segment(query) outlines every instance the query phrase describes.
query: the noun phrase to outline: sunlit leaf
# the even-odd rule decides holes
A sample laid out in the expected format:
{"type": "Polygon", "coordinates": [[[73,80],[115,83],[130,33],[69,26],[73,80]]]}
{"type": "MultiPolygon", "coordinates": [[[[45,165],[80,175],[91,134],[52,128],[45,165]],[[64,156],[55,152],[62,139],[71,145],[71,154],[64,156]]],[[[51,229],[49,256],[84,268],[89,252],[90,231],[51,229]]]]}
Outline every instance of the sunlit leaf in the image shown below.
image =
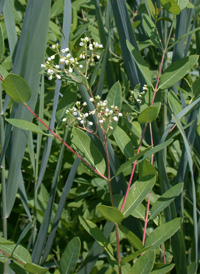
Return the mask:
{"type": "Polygon", "coordinates": [[[117,209],[113,207],[110,206],[100,205],[99,204],[98,209],[100,212],[105,218],[107,220],[114,223],[118,223],[122,222],[122,221],[124,217],[122,213],[117,209]]]}
{"type": "Polygon", "coordinates": [[[14,74],[10,73],[5,79],[3,83],[4,88],[6,92],[11,98],[14,102],[19,103],[23,103],[29,100],[31,96],[31,91],[29,86],[27,82],[21,76],[14,74]]]}

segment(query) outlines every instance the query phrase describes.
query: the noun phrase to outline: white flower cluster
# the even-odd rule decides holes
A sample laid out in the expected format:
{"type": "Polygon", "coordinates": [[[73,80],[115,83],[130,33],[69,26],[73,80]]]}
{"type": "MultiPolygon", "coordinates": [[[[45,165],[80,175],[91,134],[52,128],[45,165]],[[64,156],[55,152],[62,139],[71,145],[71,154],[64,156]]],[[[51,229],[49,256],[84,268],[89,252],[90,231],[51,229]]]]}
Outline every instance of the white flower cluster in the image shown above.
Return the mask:
{"type": "Polygon", "coordinates": [[[92,40],[87,37],[83,38],[81,38],[81,42],[79,44],[80,46],[84,48],[84,49],[80,55],[80,59],[85,59],[89,57],[91,62],[91,64],[95,61],[94,58],[100,59],[100,55],[96,54],[95,51],[97,49],[102,49],[103,47],[103,45],[98,43],[99,42],[92,42],[90,41],[92,40]],[[88,54],[88,49],[90,52],[90,54],[88,54]]]}
{"type": "Polygon", "coordinates": [[[63,77],[69,77],[74,80],[76,76],[72,77],[72,73],[73,73],[75,68],[76,68],[80,75],[84,76],[84,77],[88,78],[87,74],[88,70],[88,66],[94,65],[96,60],[100,59],[99,50],[103,48],[103,45],[96,42],[92,42],[90,41],[92,40],[87,37],[83,38],[81,38],[81,42],[78,44],[82,47],[84,47],[79,57],[80,58],[74,58],[71,54],[69,50],[69,48],[65,48],[60,51],[59,50],[59,45],[57,44],[51,46],[52,50],[57,51],[52,55],[50,56],[44,64],[41,64],[41,66],[45,71],[46,75],[47,75],[49,80],[52,80],[54,76],[55,77],[60,80],[63,77]],[[56,64],[55,60],[56,60],[59,59],[59,63],[56,64]],[[85,67],[86,72],[83,71],[84,67],[85,67]]]}
{"type": "MultiPolygon", "coordinates": [[[[85,106],[87,106],[87,103],[85,102],[81,104],[79,100],[76,103],[76,107],[71,108],[66,111],[67,116],[69,116],[70,115],[73,119],[73,121],[77,120],[78,122],[84,130],[87,130],[87,126],[87,125],[92,126],[93,122],[90,121],[89,117],[96,115],[94,118],[97,122],[97,125],[100,125],[104,133],[108,134],[109,131],[113,129],[113,124],[114,122],[118,122],[119,118],[123,114],[119,112],[119,108],[117,106],[111,105],[109,109],[107,100],[102,101],[101,99],[100,101],[100,96],[90,97],[90,101],[93,102],[96,108],[94,110],[87,112],[83,112],[85,106]]],[[[63,118],[62,122],[64,122],[68,119],[67,118],[63,118]]],[[[88,131],[93,132],[97,132],[95,131],[91,131],[91,129],[88,129],[88,131]]]]}

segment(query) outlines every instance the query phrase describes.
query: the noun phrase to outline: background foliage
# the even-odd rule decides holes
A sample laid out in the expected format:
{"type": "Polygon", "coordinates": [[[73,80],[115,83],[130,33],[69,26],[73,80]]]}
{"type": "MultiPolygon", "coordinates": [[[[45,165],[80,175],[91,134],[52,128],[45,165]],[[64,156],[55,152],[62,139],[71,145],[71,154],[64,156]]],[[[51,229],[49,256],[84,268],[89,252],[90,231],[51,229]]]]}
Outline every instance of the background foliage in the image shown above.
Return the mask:
{"type": "MultiPolygon", "coordinates": [[[[199,70],[200,32],[199,1],[168,0],[152,1],[92,0],[43,0],[0,0],[0,74],[4,80],[0,90],[1,211],[0,268],[1,273],[139,273],[198,273],[199,251],[199,202],[200,188],[199,167],[200,159],[199,94],[200,90],[199,70]],[[79,58],[81,51],[80,42],[85,36],[104,46],[94,66],[89,67],[87,74],[88,78],[79,76],[81,80],[77,83],[72,77],[63,74],[61,81],[55,77],[51,80],[41,67],[54,53],[52,46],[58,44],[60,49],[68,48],[74,58],[79,58]],[[113,104],[118,107],[123,116],[114,125],[105,142],[103,131],[98,122],[97,136],[85,133],[76,127],[67,126],[63,121],[66,111],[75,106],[77,100],[87,103],[87,111],[94,111],[95,104],[90,100],[91,96],[100,96],[101,100],[107,99],[109,107],[113,104]],[[90,155],[90,164],[104,176],[99,176],[85,166],[82,161],[51,134],[31,113],[26,107],[26,103],[49,127],[82,156],[85,146],[90,155]],[[128,185],[132,183],[132,173],[134,182],[130,188],[125,206],[122,205],[128,185]],[[147,222],[144,221],[150,200],[150,211],[147,222]],[[18,121],[20,119],[32,122],[40,127],[33,128],[33,124],[18,121]],[[120,242],[116,240],[117,230],[120,242]],[[143,243],[144,232],[147,238],[143,243]]],[[[78,71],[74,71],[72,75],[77,76],[78,71]]],[[[57,55],[55,62],[60,62],[57,55]]]]}

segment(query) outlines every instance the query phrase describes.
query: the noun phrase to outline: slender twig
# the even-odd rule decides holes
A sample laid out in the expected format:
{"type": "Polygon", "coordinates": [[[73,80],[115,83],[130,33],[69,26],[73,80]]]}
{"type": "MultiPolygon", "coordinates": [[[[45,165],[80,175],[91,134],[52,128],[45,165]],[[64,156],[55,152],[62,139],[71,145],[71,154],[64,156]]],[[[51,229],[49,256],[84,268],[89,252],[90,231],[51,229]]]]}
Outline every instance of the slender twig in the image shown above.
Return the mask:
{"type": "Polygon", "coordinates": [[[59,136],[51,129],[44,123],[44,121],[39,118],[25,102],[24,105],[39,121],[53,134],[54,138],[55,137],[61,141],[69,150],[73,153],[84,163],[97,174],[104,179],[107,180],[107,177],[106,177],[102,174],[96,169],[92,166],[85,160],[74,150],[66,143],[63,140],[60,136],[59,136]]]}
{"type": "MultiPolygon", "coordinates": [[[[169,35],[165,48],[163,53],[161,62],[160,64],[158,76],[155,88],[154,89],[153,98],[152,96],[151,106],[153,106],[153,105],[158,88],[159,83],[163,66],[165,57],[167,50],[168,45],[171,35],[173,28],[173,24],[172,24],[169,35]]],[[[125,205],[130,188],[132,181],[136,166],[137,162],[137,160],[135,160],[133,164],[133,166],[131,174],[129,181],[129,183],[126,192],[121,209],[121,213],[122,212],[125,205]]],[[[137,150],[137,155],[139,154],[142,143],[142,141],[143,141],[147,126],[147,122],[144,127],[142,135],[140,141],[140,143],[137,150]]]]}
{"type": "MultiPolygon", "coordinates": [[[[151,192],[149,192],[148,199],[147,208],[145,222],[143,236],[143,240],[142,242],[144,246],[145,243],[146,231],[148,222],[148,218],[150,205],[151,192]]],[[[154,146],[153,137],[152,126],[150,122],[149,126],[150,124],[150,129],[151,143],[153,149],[154,146]]],[[[151,157],[151,164],[153,165],[154,154],[152,154],[151,157]]]]}
{"type": "MultiPolygon", "coordinates": [[[[113,196],[111,183],[110,178],[111,180],[110,169],[110,164],[108,148],[107,144],[107,140],[105,137],[105,147],[107,163],[107,174],[108,180],[107,180],[109,187],[111,202],[111,203],[114,208],[115,204],[114,206],[114,200],[113,196]]],[[[121,261],[120,246],[119,231],[118,224],[115,223],[115,230],[116,234],[117,248],[118,260],[118,264],[119,274],[121,274],[121,261]]]]}

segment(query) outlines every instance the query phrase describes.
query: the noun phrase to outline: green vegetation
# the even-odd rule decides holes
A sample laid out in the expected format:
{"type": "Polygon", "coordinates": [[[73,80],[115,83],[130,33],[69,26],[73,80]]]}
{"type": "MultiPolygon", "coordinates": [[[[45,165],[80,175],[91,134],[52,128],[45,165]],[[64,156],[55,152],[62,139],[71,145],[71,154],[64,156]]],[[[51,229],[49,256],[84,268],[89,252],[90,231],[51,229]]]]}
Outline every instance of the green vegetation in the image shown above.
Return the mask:
{"type": "Polygon", "coordinates": [[[0,23],[0,140],[1,204],[0,249],[0,273],[16,274],[38,273],[71,274],[94,274],[167,273],[190,274],[198,273],[199,253],[200,138],[200,117],[199,113],[200,97],[199,59],[200,47],[200,4],[194,0],[147,0],[141,1],[107,0],[1,0],[0,5],[1,18],[0,23]]]}

